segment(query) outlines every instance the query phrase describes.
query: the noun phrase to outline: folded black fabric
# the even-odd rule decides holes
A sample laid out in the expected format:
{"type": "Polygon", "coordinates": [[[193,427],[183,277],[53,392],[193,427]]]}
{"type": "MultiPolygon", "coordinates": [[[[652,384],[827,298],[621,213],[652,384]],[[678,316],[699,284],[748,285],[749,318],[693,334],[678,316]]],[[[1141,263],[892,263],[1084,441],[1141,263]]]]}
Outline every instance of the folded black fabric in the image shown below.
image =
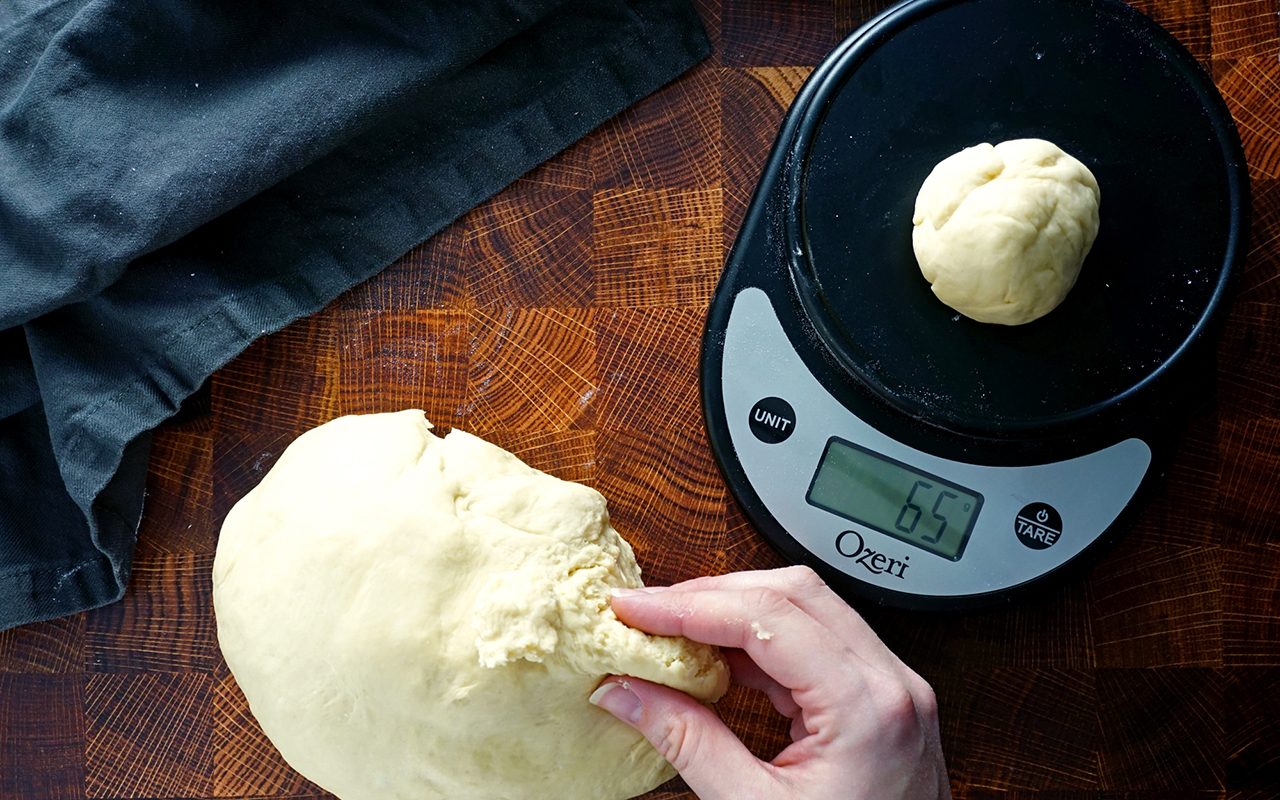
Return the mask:
{"type": "Polygon", "coordinates": [[[14,0],[0,6],[0,629],[106,604],[124,593],[141,510],[150,432],[205,380],[254,340],[320,308],[532,167],[705,56],[709,45],[688,0],[468,0],[457,2],[293,2],[14,0]]]}

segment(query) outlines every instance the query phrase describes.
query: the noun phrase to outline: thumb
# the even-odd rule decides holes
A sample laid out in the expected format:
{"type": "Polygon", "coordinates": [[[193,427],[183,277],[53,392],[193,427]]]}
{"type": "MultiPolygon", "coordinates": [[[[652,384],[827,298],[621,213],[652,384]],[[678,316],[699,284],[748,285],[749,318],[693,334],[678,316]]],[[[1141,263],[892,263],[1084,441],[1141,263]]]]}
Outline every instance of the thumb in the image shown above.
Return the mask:
{"type": "Polygon", "coordinates": [[[589,700],[639,731],[680,774],[701,800],[739,799],[760,794],[762,783],[774,781],[764,764],[753,756],[712,710],[686,694],[670,688],[635,678],[609,678],[592,693],[589,700]]]}

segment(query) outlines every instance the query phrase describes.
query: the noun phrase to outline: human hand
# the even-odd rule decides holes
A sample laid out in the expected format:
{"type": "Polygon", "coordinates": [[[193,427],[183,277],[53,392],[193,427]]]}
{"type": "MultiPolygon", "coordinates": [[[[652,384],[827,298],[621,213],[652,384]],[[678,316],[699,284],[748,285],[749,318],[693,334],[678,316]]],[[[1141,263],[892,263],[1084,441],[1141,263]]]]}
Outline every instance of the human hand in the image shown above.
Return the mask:
{"type": "Polygon", "coordinates": [[[590,700],[640,731],[673,766],[702,800],[950,800],[951,794],[939,738],[936,698],[930,686],[889,651],[865,622],[805,566],[702,578],[671,586],[615,591],[611,608],[628,625],[658,635],[678,635],[724,648],[734,682],[765,692],[780,713],[791,719],[791,744],[768,763],[754,757],[712,710],[682,692],[635,678],[609,677],[590,700]]]}

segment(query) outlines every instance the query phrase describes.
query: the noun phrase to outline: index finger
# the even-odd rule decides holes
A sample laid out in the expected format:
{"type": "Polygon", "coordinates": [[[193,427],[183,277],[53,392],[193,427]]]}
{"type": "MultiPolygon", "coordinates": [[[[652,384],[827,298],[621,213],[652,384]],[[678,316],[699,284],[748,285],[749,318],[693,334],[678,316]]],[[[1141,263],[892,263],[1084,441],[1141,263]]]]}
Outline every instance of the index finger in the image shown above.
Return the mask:
{"type": "Polygon", "coordinates": [[[615,590],[612,605],[614,612],[624,623],[656,635],[682,636],[699,642],[744,650],[760,668],[786,688],[800,692],[830,683],[849,662],[861,660],[825,627],[794,604],[782,593],[766,586],[740,590],[715,589],[688,591],[672,588],[661,590],[615,590]]]}
{"type": "Polygon", "coordinates": [[[897,674],[906,668],[861,616],[833,591],[812,569],[801,565],[778,569],[730,573],[722,575],[699,577],[675,585],[669,588],[685,591],[726,590],[742,590],[757,586],[775,589],[781,592],[798,607],[829,629],[869,663],[888,672],[897,674]]]}

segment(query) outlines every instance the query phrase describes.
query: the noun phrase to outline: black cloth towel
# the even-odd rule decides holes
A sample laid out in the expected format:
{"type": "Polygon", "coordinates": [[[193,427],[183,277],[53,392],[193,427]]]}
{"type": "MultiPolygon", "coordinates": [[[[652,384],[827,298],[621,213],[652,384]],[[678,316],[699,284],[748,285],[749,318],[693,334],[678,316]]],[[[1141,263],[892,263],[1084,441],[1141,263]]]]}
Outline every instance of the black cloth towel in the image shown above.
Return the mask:
{"type": "Polygon", "coordinates": [[[687,0],[532,0],[227,2],[223,0],[10,0],[0,5],[0,629],[107,604],[123,595],[142,510],[150,433],[213,373],[259,337],[317,310],[595,126],[689,68],[709,51],[705,33],[687,0]]]}

